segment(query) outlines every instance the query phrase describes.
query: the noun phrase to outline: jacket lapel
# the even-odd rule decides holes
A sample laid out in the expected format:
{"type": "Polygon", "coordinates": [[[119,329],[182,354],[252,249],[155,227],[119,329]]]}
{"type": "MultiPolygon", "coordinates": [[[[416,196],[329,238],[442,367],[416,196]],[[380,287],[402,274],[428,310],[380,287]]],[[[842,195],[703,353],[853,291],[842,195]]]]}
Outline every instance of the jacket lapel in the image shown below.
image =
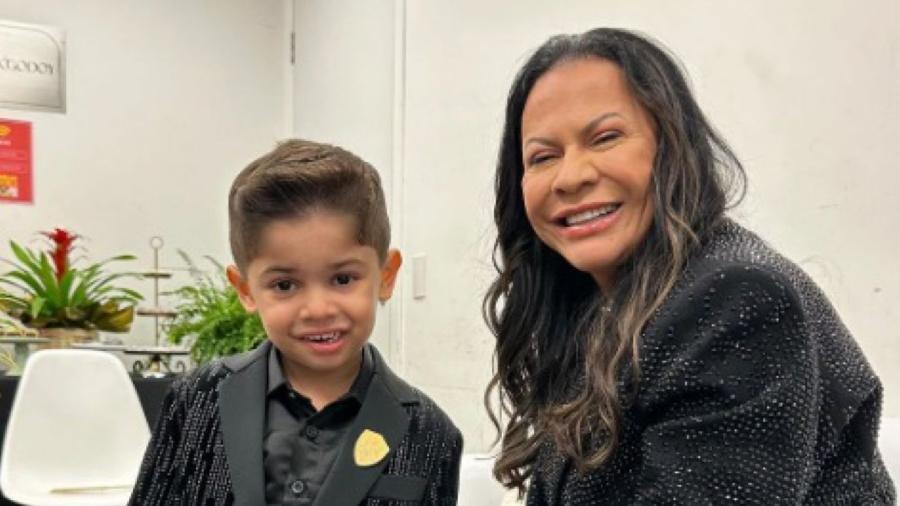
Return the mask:
{"type": "Polygon", "coordinates": [[[314,506],[345,505],[356,505],[362,501],[396,451],[407,431],[410,419],[403,405],[416,402],[408,389],[388,368],[372,345],[366,347],[367,353],[372,353],[375,370],[364,401],[360,410],[350,429],[333,466],[314,502],[314,506]],[[354,448],[358,438],[366,429],[384,436],[389,448],[389,453],[376,464],[365,467],[358,466],[354,459],[354,448]]]}
{"type": "Polygon", "coordinates": [[[236,506],[257,506],[265,503],[263,451],[262,446],[264,433],[267,374],[267,356],[271,345],[267,340],[254,351],[225,359],[222,363],[234,372],[221,383],[219,390],[219,413],[225,450],[236,506]]]}

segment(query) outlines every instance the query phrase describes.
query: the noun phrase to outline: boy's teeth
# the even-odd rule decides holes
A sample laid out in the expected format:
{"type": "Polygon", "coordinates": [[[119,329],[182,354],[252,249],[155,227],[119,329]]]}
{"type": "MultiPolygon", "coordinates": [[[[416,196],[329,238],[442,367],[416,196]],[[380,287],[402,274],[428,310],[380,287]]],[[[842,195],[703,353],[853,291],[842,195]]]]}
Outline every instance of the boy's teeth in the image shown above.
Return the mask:
{"type": "Polygon", "coordinates": [[[606,206],[565,217],[565,225],[570,226],[580,224],[602,216],[607,215],[613,212],[618,208],[618,204],[611,204],[606,206]]]}
{"type": "Polygon", "coordinates": [[[337,331],[332,333],[306,336],[305,339],[310,341],[317,342],[323,342],[327,343],[336,341],[340,335],[337,331]]]}

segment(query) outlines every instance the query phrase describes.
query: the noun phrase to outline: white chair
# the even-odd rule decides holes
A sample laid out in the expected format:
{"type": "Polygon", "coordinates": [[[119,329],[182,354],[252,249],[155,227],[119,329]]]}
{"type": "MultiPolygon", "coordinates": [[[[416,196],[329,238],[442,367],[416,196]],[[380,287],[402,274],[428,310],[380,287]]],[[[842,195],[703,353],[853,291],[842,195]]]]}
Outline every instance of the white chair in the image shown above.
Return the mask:
{"type": "Polygon", "coordinates": [[[114,506],[127,504],[150,436],[148,425],[135,389],[122,363],[112,355],[99,351],[65,349],[39,351],[29,358],[18,386],[9,419],[0,462],[0,488],[8,499],[30,506],[114,506]]]}
{"type": "Polygon", "coordinates": [[[879,431],[878,446],[884,463],[892,480],[896,487],[900,487],[900,419],[896,418],[882,418],[879,431]]]}
{"type": "Polygon", "coordinates": [[[494,457],[483,454],[463,454],[461,462],[458,498],[459,506],[499,506],[504,499],[507,490],[493,478],[492,471],[494,463],[494,457]]]}

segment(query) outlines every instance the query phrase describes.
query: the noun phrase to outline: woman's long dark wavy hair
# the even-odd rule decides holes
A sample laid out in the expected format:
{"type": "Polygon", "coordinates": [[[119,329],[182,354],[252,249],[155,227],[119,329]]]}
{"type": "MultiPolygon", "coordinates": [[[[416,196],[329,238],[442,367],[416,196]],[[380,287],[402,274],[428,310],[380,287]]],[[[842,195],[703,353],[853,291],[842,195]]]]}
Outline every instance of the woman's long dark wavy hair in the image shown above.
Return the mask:
{"type": "Polygon", "coordinates": [[[494,249],[494,264],[498,274],[484,298],[484,318],[496,338],[495,371],[484,398],[494,427],[501,433],[501,450],[493,472],[502,483],[523,489],[540,446],[546,442],[571,459],[582,473],[600,467],[612,456],[620,440],[623,407],[637,386],[639,337],[642,330],[673,287],[689,257],[723,218],[725,210],[743,197],[746,182],[743,167],[701,112],[677,63],[662,47],[633,32],[602,27],[578,35],[560,35],[550,38],[529,59],[516,76],[508,96],[505,123],[496,169],[494,218],[498,233],[494,249]],[[600,58],[617,64],[636,99],[655,121],[657,145],[649,192],[654,204],[653,221],[641,245],[618,270],[611,292],[602,294],[591,276],[578,270],[539,240],[526,216],[521,186],[524,171],[521,146],[521,122],[524,105],[536,81],[560,62],[584,58],[600,58]]]}

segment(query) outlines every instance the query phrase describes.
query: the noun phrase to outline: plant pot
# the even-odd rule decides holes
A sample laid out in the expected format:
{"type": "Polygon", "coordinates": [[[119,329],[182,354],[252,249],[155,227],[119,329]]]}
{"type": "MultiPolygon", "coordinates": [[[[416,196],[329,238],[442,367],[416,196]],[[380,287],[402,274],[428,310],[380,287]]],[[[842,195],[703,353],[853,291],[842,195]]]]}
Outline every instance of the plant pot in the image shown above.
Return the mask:
{"type": "Polygon", "coordinates": [[[69,348],[72,344],[77,343],[96,341],[99,335],[98,331],[79,328],[45,328],[39,330],[39,336],[51,339],[50,343],[39,345],[38,349],[48,349],[69,348]]]}

